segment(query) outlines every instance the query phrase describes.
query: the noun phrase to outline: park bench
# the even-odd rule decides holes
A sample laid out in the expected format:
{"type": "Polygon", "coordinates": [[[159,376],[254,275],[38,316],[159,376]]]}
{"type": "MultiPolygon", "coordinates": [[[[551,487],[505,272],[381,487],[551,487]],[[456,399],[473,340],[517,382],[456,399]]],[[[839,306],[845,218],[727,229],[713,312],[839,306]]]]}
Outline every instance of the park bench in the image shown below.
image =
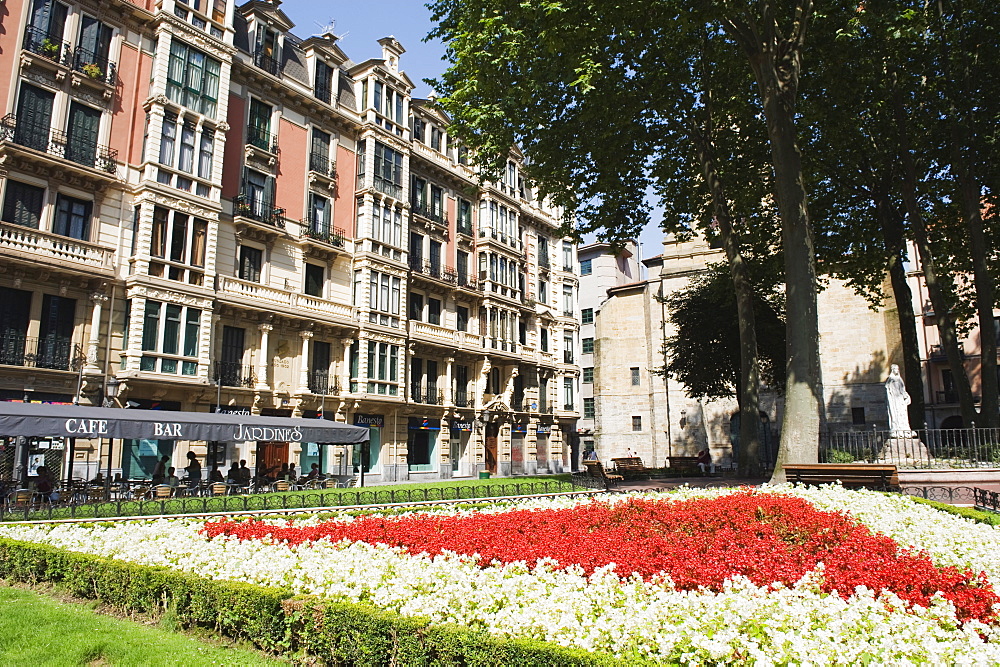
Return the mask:
{"type": "Polygon", "coordinates": [[[626,479],[635,478],[648,478],[648,470],[644,465],[640,457],[623,457],[619,458],[612,458],[611,461],[614,465],[614,472],[621,475],[626,479]]]}
{"type": "Polygon", "coordinates": [[[900,490],[896,466],[889,464],[790,464],[783,466],[787,482],[815,485],[831,483],[838,481],[846,488],[866,488],[880,490],[900,490]]]}
{"type": "Polygon", "coordinates": [[[623,476],[615,473],[607,473],[600,461],[584,461],[589,477],[593,479],[598,480],[602,483],[605,489],[609,490],[614,485],[623,480],[623,476]]]}
{"type": "Polygon", "coordinates": [[[671,456],[667,458],[670,470],[679,472],[682,474],[694,473],[695,474],[700,474],[701,470],[698,465],[698,456],[671,456]]]}

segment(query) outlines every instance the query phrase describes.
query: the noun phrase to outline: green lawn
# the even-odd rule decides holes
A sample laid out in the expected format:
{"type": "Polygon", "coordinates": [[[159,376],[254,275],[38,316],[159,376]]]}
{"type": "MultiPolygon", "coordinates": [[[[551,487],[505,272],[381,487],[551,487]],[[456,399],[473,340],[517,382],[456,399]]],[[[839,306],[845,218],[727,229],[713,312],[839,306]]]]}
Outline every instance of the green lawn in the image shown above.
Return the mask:
{"type": "Polygon", "coordinates": [[[90,665],[270,665],[285,664],[254,651],[203,642],[195,638],[154,627],[99,614],[78,603],[65,603],[37,593],[0,586],[0,666],[42,665],[49,666],[90,665]]]}
{"type": "Polygon", "coordinates": [[[204,498],[200,497],[138,502],[130,501],[77,505],[72,507],[45,507],[25,513],[15,512],[3,518],[12,521],[28,519],[37,520],[71,518],[110,518],[118,516],[148,516],[164,514],[183,514],[217,512],[379,504],[432,500],[442,500],[547,493],[560,491],[581,490],[570,483],[570,474],[529,477],[451,480],[438,482],[388,485],[357,488],[298,491],[204,498]]]}

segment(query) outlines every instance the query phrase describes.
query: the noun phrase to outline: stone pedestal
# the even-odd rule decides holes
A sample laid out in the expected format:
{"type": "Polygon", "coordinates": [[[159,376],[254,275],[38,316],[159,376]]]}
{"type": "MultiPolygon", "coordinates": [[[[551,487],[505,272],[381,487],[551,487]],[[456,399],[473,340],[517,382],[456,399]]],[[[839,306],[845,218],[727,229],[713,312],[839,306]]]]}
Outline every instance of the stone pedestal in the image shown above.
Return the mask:
{"type": "Polygon", "coordinates": [[[925,465],[929,462],[931,457],[927,447],[914,433],[898,432],[899,434],[885,440],[883,447],[879,455],[879,462],[900,465],[909,465],[920,464],[925,465]]]}

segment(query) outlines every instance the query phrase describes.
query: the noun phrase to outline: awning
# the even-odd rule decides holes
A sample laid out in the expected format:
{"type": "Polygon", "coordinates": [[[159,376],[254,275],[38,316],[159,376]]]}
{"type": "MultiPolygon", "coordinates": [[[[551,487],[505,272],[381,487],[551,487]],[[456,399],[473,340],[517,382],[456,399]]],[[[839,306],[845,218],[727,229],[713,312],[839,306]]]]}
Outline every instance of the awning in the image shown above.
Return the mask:
{"type": "Polygon", "coordinates": [[[0,402],[0,436],[156,439],[199,441],[271,441],[286,442],[357,443],[369,440],[369,429],[326,420],[251,415],[106,408],[70,405],[0,402]]]}

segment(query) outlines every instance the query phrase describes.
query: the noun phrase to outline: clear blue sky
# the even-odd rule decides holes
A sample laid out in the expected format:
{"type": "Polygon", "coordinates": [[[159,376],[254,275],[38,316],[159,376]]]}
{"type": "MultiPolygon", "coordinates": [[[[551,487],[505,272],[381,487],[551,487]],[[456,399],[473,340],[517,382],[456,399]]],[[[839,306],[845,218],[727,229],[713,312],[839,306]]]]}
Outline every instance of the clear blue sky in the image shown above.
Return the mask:
{"type": "MultiPolygon", "coordinates": [[[[361,62],[382,55],[377,39],[392,35],[407,49],[401,60],[401,67],[416,84],[415,97],[426,97],[432,90],[422,79],[438,77],[446,67],[443,57],[444,45],[438,41],[424,43],[424,39],[433,28],[429,11],[422,0],[398,0],[335,2],[326,3],[313,0],[285,0],[280,7],[296,25],[293,33],[303,38],[322,32],[326,26],[333,24],[333,33],[341,37],[338,43],[352,61],[361,62]]],[[[662,250],[662,234],[656,224],[650,224],[640,237],[643,257],[658,255],[662,250]]],[[[653,211],[654,220],[658,220],[659,212],[653,211]]]]}

